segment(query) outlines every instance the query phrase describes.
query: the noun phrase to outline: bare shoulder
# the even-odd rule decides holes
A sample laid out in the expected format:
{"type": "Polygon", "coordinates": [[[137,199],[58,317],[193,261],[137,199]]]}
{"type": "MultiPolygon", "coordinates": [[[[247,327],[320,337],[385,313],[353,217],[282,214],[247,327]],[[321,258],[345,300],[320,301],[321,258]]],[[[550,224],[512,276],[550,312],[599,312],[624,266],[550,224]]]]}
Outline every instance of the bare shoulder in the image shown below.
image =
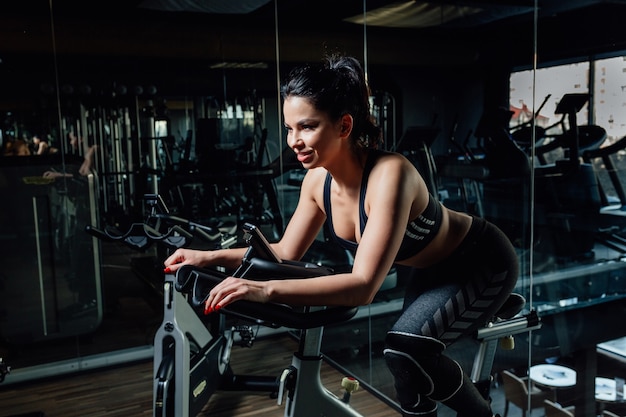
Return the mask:
{"type": "Polygon", "coordinates": [[[327,170],[323,168],[314,168],[308,170],[305,175],[303,181],[303,187],[311,187],[316,188],[320,186],[324,182],[327,175],[327,170]]]}
{"type": "Polygon", "coordinates": [[[327,170],[323,168],[314,168],[307,171],[302,182],[300,199],[305,198],[311,199],[317,201],[322,201],[323,195],[323,185],[327,175],[327,170]]]}
{"type": "Polygon", "coordinates": [[[370,203],[382,201],[386,203],[388,208],[395,204],[400,205],[405,205],[411,209],[407,214],[408,218],[415,218],[426,206],[428,202],[428,188],[416,167],[403,155],[398,153],[382,153],[376,163],[368,181],[368,191],[366,197],[366,205],[371,208],[370,203]]]}
{"type": "Polygon", "coordinates": [[[393,178],[398,179],[404,179],[419,176],[418,172],[414,165],[403,155],[399,153],[389,152],[381,152],[372,171],[373,175],[380,178],[380,177],[389,179],[393,178]]]}

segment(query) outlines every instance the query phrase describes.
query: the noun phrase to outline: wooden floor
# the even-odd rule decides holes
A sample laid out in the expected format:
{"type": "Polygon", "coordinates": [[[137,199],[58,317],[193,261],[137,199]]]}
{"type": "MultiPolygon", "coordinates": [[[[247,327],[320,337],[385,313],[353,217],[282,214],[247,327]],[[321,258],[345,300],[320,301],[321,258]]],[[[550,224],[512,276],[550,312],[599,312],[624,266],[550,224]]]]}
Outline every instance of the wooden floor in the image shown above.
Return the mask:
{"type": "MultiPolygon", "coordinates": [[[[85,374],[67,375],[58,378],[3,387],[0,383],[0,417],[6,417],[40,411],[47,417],[99,417],[104,415],[114,417],[137,416],[152,416],[152,362],[144,362],[114,368],[110,368],[85,374]]],[[[233,348],[231,363],[236,374],[248,374],[279,375],[281,370],[290,363],[292,352],[297,348],[295,340],[286,335],[281,335],[256,342],[252,348],[233,348]]],[[[284,406],[278,406],[275,400],[263,393],[216,392],[199,415],[205,417],[252,417],[256,416],[277,417],[284,415],[284,406]]],[[[365,416],[372,417],[391,417],[400,414],[366,390],[360,390],[352,395],[351,405],[365,416]]],[[[321,378],[326,387],[337,395],[342,396],[340,385],[343,374],[327,364],[323,364],[321,378]]]]}

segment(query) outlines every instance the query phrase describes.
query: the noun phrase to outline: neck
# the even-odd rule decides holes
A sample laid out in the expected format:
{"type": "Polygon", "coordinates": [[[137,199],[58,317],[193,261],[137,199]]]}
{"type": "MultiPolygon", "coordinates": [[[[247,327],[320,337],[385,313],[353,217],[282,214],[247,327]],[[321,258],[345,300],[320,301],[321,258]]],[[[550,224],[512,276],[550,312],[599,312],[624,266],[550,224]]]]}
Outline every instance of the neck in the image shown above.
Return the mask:
{"type": "Polygon", "coordinates": [[[347,157],[338,158],[337,163],[327,167],[328,172],[329,171],[337,185],[341,188],[352,188],[356,187],[360,188],[362,175],[369,152],[364,149],[360,149],[356,152],[351,151],[347,157]]]}

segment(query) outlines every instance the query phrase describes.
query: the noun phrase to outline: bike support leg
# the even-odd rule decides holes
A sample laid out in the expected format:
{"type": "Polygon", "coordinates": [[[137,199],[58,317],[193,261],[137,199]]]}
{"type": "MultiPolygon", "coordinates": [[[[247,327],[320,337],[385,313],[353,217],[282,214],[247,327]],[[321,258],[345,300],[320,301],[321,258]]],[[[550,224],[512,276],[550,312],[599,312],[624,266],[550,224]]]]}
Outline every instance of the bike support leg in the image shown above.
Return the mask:
{"type": "Polygon", "coordinates": [[[291,370],[293,374],[290,380],[294,381],[286,387],[287,396],[284,417],[314,417],[325,416],[364,417],[354,409],[350,405],[328,390],[322,383],[320,376],[322,357],[320,353],[323,328],[319,327],[302,331],[299,351],[293,355],[291,370]]]}
{"type": "MultiPolygon", "coordinates": [[[[174,381],[168,381],[174,384],[175,389],[174,402],[174,409],[177,417],[188,417],[190,413],[190,402],[195,393],[203,390],[202,381],[195,387],[191,387],[190,375],[192,367],[190,345],[187,338],[191,335],[198,346],[207,346],[213,339],[209,332],[181,293],[174,289],[174,275],[166,275],[164,286],[164,304],[163,321],[155,336],[154,349],[154,375],[156,379],[162,363],[167,355],[174,354],[174,381]]],[[[153,416],[157,417],[157,381],[155,380],[154,392],[153,396],[155,401],[153,416]]],[[[211,383],[207,380],[204,384],[211,383]]]]}

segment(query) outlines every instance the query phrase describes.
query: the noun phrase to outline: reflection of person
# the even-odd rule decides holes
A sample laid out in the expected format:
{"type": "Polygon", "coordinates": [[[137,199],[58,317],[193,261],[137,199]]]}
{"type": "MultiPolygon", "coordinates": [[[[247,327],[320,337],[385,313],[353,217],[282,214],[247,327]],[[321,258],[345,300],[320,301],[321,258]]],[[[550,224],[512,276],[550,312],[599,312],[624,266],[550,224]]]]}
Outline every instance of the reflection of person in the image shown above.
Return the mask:
{"type": "MultiPolygon", "coordinates": [[[[372,123],[368,102],[368,90],[360,63],[351,57],[330,57],[321,65],[310,65],[293,71],[282,89],[284,120],[288,143],[307,172],[303,181],[299,202],[281,240],[273,245],[278,255],[286,259],[301,259],[326,221],[334,238],[343,246],[356,251],[351,272],[302,280],[271,280],[261,282],[229,277],[212,289],[204,307],[209,313],[241,299],[297,305],[364,305],[370,303],[394,263],[411,267],[412,274],[406,292],[402,315],[387,334],[384,354],[395,381],[397,396],[405,416],[435,416],[438,401],[466,416],[491,417],[493,412],[455,360],[443,355],[446,346],[486,323],[504,302],[515,285],[519,269],[515,250],[503,233],[485,220],[447,209],[435,200],[415,167],[403,155],[377,150],[380,130],[372,123]]],[[[183,263],[201,266],[218,265],[236,268],[244,254],[244,248],[209,251],[179,249],[163,262],[167,272],[175,272],[183,263]]]]}
{"type": "Polygon", "coordinates": [[[49,146],[47,142],[41,139],[41,138],[38,134],[34,134],[32,137],[33,149],[34,154],[37,155],[42,155],[47,154],[49,150],[49,146]]]}
{"type": "Polygon", "coordinates": [[[58,152],[58,149],[53,147],[49,145],[47,141],[43,139],[39,134],[35,134],[32,136],[33,152],[36,155],[44,155],[56,153],[58,152]]]}
{"type": "MultiPolygon", "coordinates": [[[[78,172],[80,176],[85,176],[89,175],[92,171],[94,166],[95,154],[98,148],[97,145],[93,145],[87,149],[83,162],[79,168],[78,172]]],[[[49,178],[68,177],[73,177],[74,175],[69,172],[61,172],[54,170],[48,170],[43,173],[43,177],[49,178]]]]}
{"type": "Polygon", "coordinates": [[[77,154],[82,147],[84,146],[84,142],[82,137],[81,136],[77,136],[75,132],[72,130],[70,130],[67,135],[67,139],[69,144],[70,152],[71,153],[73,154],[77,154]]]}
{"type": "Polygon", "coordinates": [[[2,152],[3,156],[27,156],[32,155],[28,144],[24,139],[19,139],[9,138],[3,145],[3,150],[2,152]]]}
{"type": "Polygon", "coordinates": [[[59,271],[67,281],[68,287],[75,295],[74,303],[62,309],[59,314],[61,320],[73,320],[85,314],[94,314],[95,302],[96,297],[93,280],[85,279],[84,273],[86,268],[90,267],[93,249],[81,228],[89,222],[91,210],[89,195],[89,182],[85,179],[92,171],[95,157],[98,147],[94,144],[86,152],[83,161],[78,165],[79,161],[72,161],[58,170],[51,168],[43,173],[41,177],[53,179],[63,178],[64,180],[53,181],[53,186],[49,187],[49,197],[51,224],[54,231],[53,238],[59,271]]]}

